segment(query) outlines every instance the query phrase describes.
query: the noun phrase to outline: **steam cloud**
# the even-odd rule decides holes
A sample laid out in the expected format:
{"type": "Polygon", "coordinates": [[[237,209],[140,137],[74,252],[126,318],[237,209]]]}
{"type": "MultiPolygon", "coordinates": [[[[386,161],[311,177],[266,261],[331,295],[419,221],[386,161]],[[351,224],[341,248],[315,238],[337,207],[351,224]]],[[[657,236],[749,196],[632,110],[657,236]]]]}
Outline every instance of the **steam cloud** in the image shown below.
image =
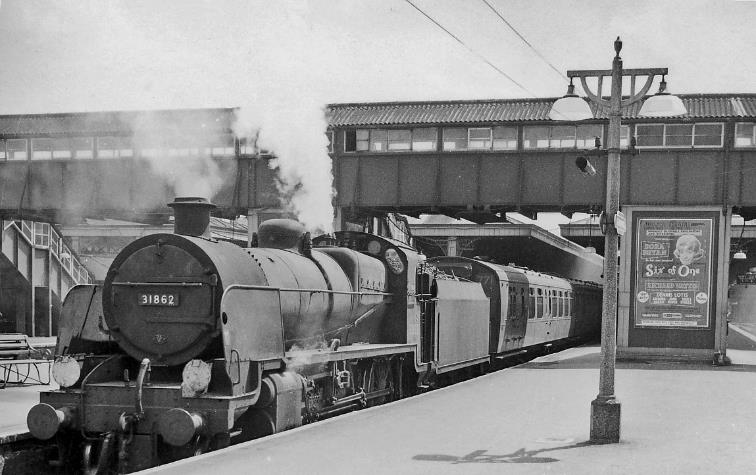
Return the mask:
{"type": "Polygon", "coordinates": [[[278,170],[277,186],[281,196],[283,206],[295,215],[309,230],[317,232],[332,232],[333,214],[332,198],[334,193],[332,186],[333,177],[330,157],[327,153],[326,122],[322,105],[306,103],[294,107],[286,103],[268,104],[261,102],[241,108],[238,113],[234,131],[236,135],[252,141],[256,140],[258,148],[272,151],[278,158],[269,162],[269,166],[278,170]],[[297,121],[292,121],[292,117],[297,117],[297,121]]]}
{"type": "MultiPolygon", "coordinates": [[[[342,79],[357,71],[374,69],[374,58],[348,55],[349,47],[358,39],[322,20],[337,12],[349,23],[358,22],[367,28],[373,25],[351,1],[194,0],[175,2],[64,0],[52,2],[27,0],[3,3],[0,24],[13,38],[23,38],[23,47],[7,49],[5,63],[31,65],[6,76],[32,92],[19,99],[11,96],[4,106],[6,113],[41,113],[116,110],[158,110],[196,108],[241,108],[235,130],[239,137],[259,136],[258,145],[274,153],[283,203],[312,231],[331,231],[333,218],[331,162],[326,150],[324,107],[344,88],[342,79]],[[28,61],[28,51],[39,51],[33,63],[28,61]]],[[[167,179],[178,194],[214,196],[220,181],[229,179],[226,167],[218,175],[211,160],[199,160],[184,156],[172,158],[162,155],[151,163],[156,171],[167,179]]],[[[154,140],[147,131],[135,135],[135,149],[154,140]]],[[[155,190],[155,197],[141,197],[140,203],[152,198],[164,207],[164,190],[155,190]]],[[[148,124],[139,124],[139,130],[147,130],[148,124]]]]}
{"type": "MultiPolygon", "coordinates": [[[[194,118],[173,115],[171,120],[167,120],[164,112],[159,111],[137,115],[131,126],[134,132],[133,139],[134,147],[143,151],[152,149],[159,150],[154,156],[142,157],[150,164],[152,171],[162,177],[168,185],[172,187],[176,196],[198,196],[211,200],[224,184],[224,180],[233,178],[233,174],[223,173],[218,164],[205,150],[217,137],[218,131],[212,127],[206,127],[206,123],[198,124],[194,118]],[[169,149],[178,150],[184,149],[184,154],[171,155],[169,149]],[[192,148],[197,149],[196,153],[186,153],[192,148]]],[[[162,196],[158,196],[154,206],[163,206],[162,196]]],[[[213,120],[209,114],[205,120],[213,120]]]]}

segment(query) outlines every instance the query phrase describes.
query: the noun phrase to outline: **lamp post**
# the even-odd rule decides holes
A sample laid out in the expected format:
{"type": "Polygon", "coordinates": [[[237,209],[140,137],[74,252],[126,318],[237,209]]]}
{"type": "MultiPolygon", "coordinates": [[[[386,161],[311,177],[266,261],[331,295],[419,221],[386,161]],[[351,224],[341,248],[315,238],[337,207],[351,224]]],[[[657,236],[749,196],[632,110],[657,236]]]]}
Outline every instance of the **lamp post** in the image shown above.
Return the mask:
{"type": "Polygon", "coordinates": [[[657,74],[662,76],[659,93],[645,101],[639,115],[653,117],[676,116],[687,112],[680,99],[667,93],[664,78],[668,68],[632,69],[624,70],[620,53],[622,43],[619,36],[613,45],[616,52],[611,70],[576,70],[567,72],[570,82],[567,95],[553,104],[549,117],[554,120],[582,120],[594,118],[587,102],[574,94],[573,78],[580,78],[582,87],[589,99],[600,108],[609,109],[607,152],[606,200],[603,221],[605,232],[604,275],[601,335],[601,358],[598,396],[591,404],[590,440],[595,443],[617,443],[620,437],[620,403],[614,393],[616,345],[618,271],[618,232],[615,224],[619,213],[621,116],[622,108],[643,100],[657,74]],[[611,77],[611,94],[609,100],[602,97],[601,90],[604,77],[611,77]],[[622,84],[624,76],[631,77],[631,91],[628,97],[622,97],[622,84]],[[595,94],[588,88],[587,80],[590,76],[598,78],[598,88],[595,94]],[[645,85],[636,93],[635,88],[636,77],[644,77],[645,85]]]}

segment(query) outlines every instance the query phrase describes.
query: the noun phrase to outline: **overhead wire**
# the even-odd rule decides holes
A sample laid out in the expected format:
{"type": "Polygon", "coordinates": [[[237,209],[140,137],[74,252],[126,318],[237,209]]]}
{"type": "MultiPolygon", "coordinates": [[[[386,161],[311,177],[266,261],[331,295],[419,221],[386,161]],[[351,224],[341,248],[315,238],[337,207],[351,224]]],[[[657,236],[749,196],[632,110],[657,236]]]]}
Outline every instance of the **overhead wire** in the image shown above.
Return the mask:
{"type": "Polygon", "coordinates": [[[508,21],[504,18],[502,14],[498,11],[486,0],[480,0],[485,4],[518,36],[525,44],[545,62],[547,63],[549,67],[557,73],[560,77],[566,81],[569,81],[566,75],[558,70],[546,57],[542,54],[508,21]]]}
{"type": "Polygon", "coordinates": [[[474,55],[483,61],[500,74],[524,91],[533,97],[537,97],[537,95],[532,92],[504,71],[495,65],[481,54],[474,50],[458,37],[446,28],[424,11],[413,3],[411,0],[405,0],[405,1],[430,21],[474,55]]]}

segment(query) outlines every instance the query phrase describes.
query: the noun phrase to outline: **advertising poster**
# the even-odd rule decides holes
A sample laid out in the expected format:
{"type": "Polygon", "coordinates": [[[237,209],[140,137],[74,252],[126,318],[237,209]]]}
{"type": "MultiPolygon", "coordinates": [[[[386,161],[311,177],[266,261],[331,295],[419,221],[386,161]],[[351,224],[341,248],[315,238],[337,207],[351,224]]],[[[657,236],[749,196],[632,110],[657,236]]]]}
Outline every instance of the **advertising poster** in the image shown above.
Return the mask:
{"type": "Polygon", "coordinates": [[[695,218],[649,218],[638,220],[636,246],[635,327],[707,329],[710,323],[710,305],[712,278],[712,249],[713,219],[695,218]]]}

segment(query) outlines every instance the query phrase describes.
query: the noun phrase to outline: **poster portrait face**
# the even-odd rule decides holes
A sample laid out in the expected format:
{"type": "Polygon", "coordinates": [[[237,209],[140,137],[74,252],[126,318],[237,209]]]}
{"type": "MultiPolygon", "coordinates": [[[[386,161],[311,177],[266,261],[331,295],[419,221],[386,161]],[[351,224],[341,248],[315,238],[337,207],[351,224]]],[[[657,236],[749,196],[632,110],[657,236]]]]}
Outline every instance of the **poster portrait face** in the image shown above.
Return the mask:
{"type": "Polygon", "coordinates": [[[688,234],[680,236],[677,240],[676,245],[674,256],[680,260],[681,264],[688,265],[704,257],[705,253],[698,238],[693,235],[688,234]]]}

